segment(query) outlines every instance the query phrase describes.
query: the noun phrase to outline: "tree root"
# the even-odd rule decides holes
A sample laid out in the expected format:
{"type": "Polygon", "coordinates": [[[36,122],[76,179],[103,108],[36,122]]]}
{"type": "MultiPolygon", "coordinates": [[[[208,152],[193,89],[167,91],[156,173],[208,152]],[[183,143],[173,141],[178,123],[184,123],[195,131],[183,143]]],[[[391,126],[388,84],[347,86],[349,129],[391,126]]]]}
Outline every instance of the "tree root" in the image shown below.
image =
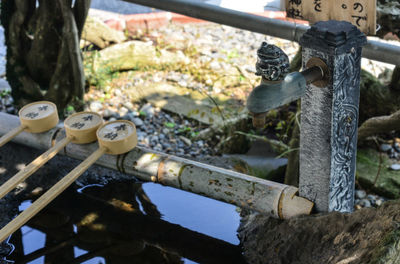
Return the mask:
{"type": "Polygon", "coordinates": [[[372,135],[382,133],[386,133],[393,130],[400,130],[400,110],[388,116],[380,116],[371,118],[365,121],[359,128],[358,133],[358,137],[359,141],[361,141],[372,135]]]}

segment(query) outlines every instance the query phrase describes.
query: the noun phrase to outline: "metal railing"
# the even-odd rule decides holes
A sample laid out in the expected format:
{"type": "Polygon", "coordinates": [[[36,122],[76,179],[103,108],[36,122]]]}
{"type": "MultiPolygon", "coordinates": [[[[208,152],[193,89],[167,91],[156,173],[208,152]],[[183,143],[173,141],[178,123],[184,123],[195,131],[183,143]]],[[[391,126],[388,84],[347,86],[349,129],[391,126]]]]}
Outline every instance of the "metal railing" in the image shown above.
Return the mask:
{"type": "MultiPolygon", "coordinates": [[[[305,31],[309,29],[309,26],[298,24],[291,22],[268,18],[212,5],[198,2],[190,2],[186,0],[123,0],[123,1],[142,5],[186,15],[192,17],[226,25],[267,35],[292,41],[299,42],[300,38],[305,31]]],[[[363,52],[362,56],[369,59],[396,65],[400,66],[400,46],[393,45],[388,43],[368,39],[367,45],[363,48],[363,52]]]]}

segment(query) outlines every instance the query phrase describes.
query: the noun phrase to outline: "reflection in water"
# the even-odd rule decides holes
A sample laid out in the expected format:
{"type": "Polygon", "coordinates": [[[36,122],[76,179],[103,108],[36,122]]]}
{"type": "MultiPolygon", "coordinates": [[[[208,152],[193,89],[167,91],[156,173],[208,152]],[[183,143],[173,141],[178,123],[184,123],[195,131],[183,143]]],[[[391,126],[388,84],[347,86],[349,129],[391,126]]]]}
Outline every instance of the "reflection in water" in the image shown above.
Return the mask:
{"type": "Polygon", "coordinates": [[[7,256],[11,254],[14,250],[15,248],[13,244],[9,243],[10,238],[9,238],[1,244],[0,251],[0,264],[4,264],[13,263],[12,261],[9,261],[5,259],[5,256],[7,256]]]}
{"type": "MultiPolygon", "coordinates": [[[[53,202],[44,210],[30,221],[27,225],[14,234],[10,242],[16,246],[11,258],[17,263],[54,263],[61,264],[88,263],[110,263],[114,264],[125,263],[244,263],[240,249],[237,245],[200,233],[162,219],[162,215],[144,191],[141,184],[134,181],[109,183],[105,186],[93,185],[75,191],[71,188],[53,202]],[[37,238],[28,239],[29,235],[40,232],[46,235],[41,245],[37,238]],[[37,248],[27,251],[28,244],[35,244],[37,248]]],[[[201,231],[201,226],[195,229],[201,231]]]]}

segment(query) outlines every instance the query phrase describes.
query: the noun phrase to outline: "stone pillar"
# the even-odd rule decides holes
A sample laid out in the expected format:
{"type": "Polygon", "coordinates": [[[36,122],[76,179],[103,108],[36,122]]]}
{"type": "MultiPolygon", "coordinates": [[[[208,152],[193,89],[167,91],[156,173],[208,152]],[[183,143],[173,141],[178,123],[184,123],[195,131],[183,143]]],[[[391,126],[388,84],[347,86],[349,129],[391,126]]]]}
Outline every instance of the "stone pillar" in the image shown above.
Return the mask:
{"type": "Polygon", "coordinates": [[[302,98],[301,106],[300,167],[299,192],[301,196],[315,202],[315,207],[318,212],[338,211],[343,212],[352,212],[354,203],[355,166],[356,162],[359,92],[362,46],[366,44],[366,36],[349,22],[341,21],[321,21],[312,26],[302,37],[300,43],[303,48],[303,68],[310,59],[316,57],[322,59],[330,69],[330,74],[328,82],[318,87],[312,84],[307,86],[306,93],[302,98]]]}

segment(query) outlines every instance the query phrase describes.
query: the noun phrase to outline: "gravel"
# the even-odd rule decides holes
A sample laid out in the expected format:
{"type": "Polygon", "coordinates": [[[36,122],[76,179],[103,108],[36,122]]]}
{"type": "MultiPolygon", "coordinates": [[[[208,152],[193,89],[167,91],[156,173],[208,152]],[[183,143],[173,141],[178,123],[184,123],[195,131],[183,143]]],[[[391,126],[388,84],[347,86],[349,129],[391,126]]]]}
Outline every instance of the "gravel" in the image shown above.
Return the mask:
{"type": "Polygon", "coordinates": [[[364,190],[356,189],[355,192],[355,203],[354,208],[357,210],[363,208],[374,207],[378,207],[383,204],[384,201],[389,200],[381,196],[374,194],[369,194],[364,190]]]}

